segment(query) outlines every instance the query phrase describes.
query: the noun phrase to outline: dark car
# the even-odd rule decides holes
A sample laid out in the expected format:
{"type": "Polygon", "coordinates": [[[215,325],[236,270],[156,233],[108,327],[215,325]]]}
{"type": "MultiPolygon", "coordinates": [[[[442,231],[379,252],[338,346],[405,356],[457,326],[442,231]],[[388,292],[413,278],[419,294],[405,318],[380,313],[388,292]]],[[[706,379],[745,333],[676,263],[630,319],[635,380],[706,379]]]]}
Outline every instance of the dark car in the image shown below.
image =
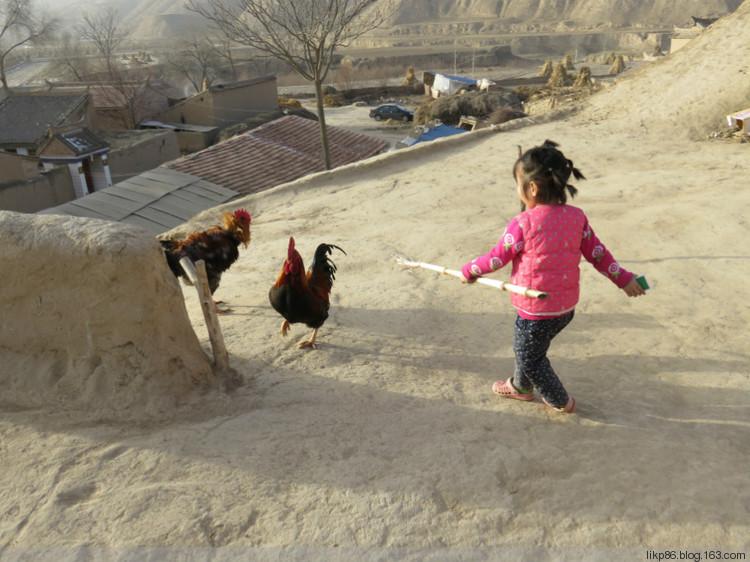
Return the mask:
{"type": "Polygon", "coordinates": [[[380,121],[384,119],[390,119],[402,121],[411,121],[414,117],[414,111],[411,110],[398,104],[386,104],[370,110],[369,115],[370,118],[374,118],[376,121],[380,121]]]}

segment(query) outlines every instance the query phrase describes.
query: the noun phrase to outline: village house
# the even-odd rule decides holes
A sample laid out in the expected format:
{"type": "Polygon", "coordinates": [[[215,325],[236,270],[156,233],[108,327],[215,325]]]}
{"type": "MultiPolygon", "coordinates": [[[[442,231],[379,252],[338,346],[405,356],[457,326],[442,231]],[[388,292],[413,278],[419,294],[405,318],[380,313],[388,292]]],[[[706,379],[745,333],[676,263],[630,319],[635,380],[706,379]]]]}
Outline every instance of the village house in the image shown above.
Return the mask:
{"type": "Polygon", "coordinates": [[[0,210],[8,210],[31,213],[69,201],[75,198],[72,180],[67,170],[62,168],[58,168],[50,172],[44,171],[38,158],[30,156],[0,152],[0,210]]]}
{"type": "Polygon", "coordinates": [[[213,144],[222,130],[255,116],[272,112],[278,110],[278,95],[275,76],[266,76],[230,84],[221,84],[205,88],[200,92],[174,105],[159,116],[141,123],[141,128],[171,130],[176,133],[180,149],[183,154],[197,152],[213,144]]]}
{"type": "Polygon", "coordinates": [[[0,102],[0,150],[6,156],[0,160],[0,209],[33,212],[74,199],[79,198],[178,157],[180,153],[174,131],[130,131],[139,137],[130,136],[130,144],[118,142],[111,146],[116,133],[97,130],[97,118],[89,93],[67,95],[30,93],[11,95],[0,102]]]}
{"type": "Polygon", "coordinates": [[[88,127],[96,121],[89,95],[13,94],[0,101],[0,148],[7,156],[0,161],[0,208],[11,210],[37,210],[50,203],[84,195],[91,190],[85,183],[86,175],[95,171],[104,188],[107,183],[107,149],[94,139],[88,127]],[[67,173],[48,174],[57,168],[64,168],[67,173]],[[31,166],[27,158],[35,158],[37,167],[31,166]],[[48,159],[43,158],[43,150],[48,148],[48,159]]]}
{"type": "MultiPolygon", "coordinates": [[[[42,214],[60,214],[103,219],[134,224],[157,234],[171,229],[205,210],[252,193],[262,191],[324,169],[318,121],[290,115],[275,120],[194,154],[186,156],[92,194],[83,199],[78,199],[43,210],[42,214]]],[[[391,144],[387,141],[329,125],[328,131],[333,167],[358,161],[384,152],[391,144]]]]}
{"type": "Polygon", "coordinates": [[[117,83],[109,82],[90,82],[56,83],[48,82],[49,91],[58,93],[71,92],[88,93],[93,103],[98,128],[108,130],[130,130],[138,128],[142,122],[156,118],[186,97],[180,90],[162,81],[126,81],[117,83]]]}
{"type": "Polygon", "coordinates": [[[89,97],[84,93],[68,95],[34,94],[13,94],[0,101],[0,152],[35,156],[49,136],[48,126],[56,127],[74,124],[81,126],[92,126],[95,122],[94,108],[89,97]]]}
{"type": "Polygon", "coordinates": [[[89,129],[74,124],[60,127],[49,127],[50,133],[45,144],[40,150],[38,155],[45,169],[49,171],[58,167],[67,168],[71,177],[76,198],[83,197],[96,190],[111,186],[112,182],[108,160],[109,146],[89,129]]]}
{"type": "Polygon", "coordinates": [[[161,114],[160,122],[177,123],[215,127],[220,130],[258,114],[274,111],[278,108],[278,96],[275,76],[266,76],[235,83],[214,85],[176,104],[161,114]]]}

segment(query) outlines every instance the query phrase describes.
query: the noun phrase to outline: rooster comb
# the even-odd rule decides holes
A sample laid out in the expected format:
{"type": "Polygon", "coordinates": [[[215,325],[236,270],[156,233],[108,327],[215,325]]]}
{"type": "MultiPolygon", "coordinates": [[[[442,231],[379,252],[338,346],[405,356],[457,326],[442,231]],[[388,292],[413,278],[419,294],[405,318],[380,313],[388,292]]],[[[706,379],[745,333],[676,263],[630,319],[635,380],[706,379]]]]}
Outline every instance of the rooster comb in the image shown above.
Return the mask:
{"type": "Polygon", "coordinates": [[[252,222],[251,221],[251,217],[249,213],[244,209],[237,209],[234,213],[235,217],[248,223],[252,222]]]}

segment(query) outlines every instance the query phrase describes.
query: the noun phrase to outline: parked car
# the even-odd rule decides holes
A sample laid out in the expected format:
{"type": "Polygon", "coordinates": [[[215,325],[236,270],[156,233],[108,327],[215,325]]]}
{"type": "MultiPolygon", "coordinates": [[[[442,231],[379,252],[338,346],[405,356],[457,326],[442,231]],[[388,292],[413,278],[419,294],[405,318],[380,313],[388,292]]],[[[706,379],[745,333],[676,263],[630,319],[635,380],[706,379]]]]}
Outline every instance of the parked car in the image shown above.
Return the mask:
{"type": "Polygon", "coordinates": [[[386,104],[370,110],[369,115],[370,118],[374,118],[376,121],[380,121],[384,119],[390,119],[404,121],[412,121],[414,117],[414,111],[398,104],[386,104]]]}

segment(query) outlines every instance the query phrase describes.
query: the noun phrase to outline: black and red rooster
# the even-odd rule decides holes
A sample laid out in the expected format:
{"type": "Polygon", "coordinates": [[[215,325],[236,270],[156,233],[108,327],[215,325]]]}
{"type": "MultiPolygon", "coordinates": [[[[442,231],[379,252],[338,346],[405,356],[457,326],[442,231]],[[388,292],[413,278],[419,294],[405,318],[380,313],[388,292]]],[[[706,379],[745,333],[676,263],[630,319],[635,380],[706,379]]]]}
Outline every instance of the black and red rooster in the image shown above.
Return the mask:
{"type": "MultiPolygon", "coordinates": [[[[189,284],[190,280],[183,270],[179,262],[182,257],[186,256],[193,262],[204,260],[210,292],[213,296],[220,283],[222,273],[230,268],[239,256],[239,244],[246,248],[250,241],[250,229],[251,217],[245,209],[238,209],[232,214],[226,212],[222,213],[223,225],[216,225],[206,230],[194,233],[183,239],[178,238],[161,240],[161,244],[165,251],[168,265],[176,277],[182,277],[189,284]]],[[[232,309],[222,309],[216,308],[217,312],[224,313],[232,309]]]]}
{"type": "Polygon", "coordinates": [[[290,237],[287,258],[278,279],[269,292],[269,300],[274,309],[285,318],[279,333],[285,336],[293,323],[303,323],[314,330],[311,339],[300,343],[299,348],[311,347],[316,350],[316,338],[319,329],[327,319],[330,306],[329,298],[337,268],[328,256],[336,249],[347,255],[345,251],[336,245],[323,243],[318,246],[309,270],[305,271],[302,258],[295,248],[294,238],[290,237]]]}

